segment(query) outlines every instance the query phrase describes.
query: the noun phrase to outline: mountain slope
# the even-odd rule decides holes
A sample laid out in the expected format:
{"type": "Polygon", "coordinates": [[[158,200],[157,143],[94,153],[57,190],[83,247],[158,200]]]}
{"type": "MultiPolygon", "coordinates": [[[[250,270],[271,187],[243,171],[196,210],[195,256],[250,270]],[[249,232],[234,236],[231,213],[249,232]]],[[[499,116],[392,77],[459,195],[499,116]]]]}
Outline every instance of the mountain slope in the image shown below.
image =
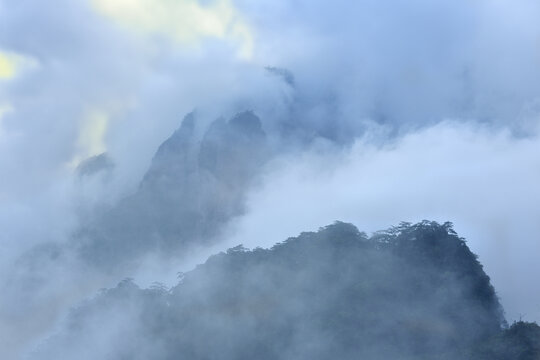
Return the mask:
{"type": "Polygon", "coordinates": [[[269,153],[265,133],[262,128],[260,119],[251,112],[243,112],[228,121],[219,119],[212,123],[200,141],[195,136],[197,125],[196,114],[188,114],[179,129],[159,147],[148,170],[135,193],[122,200],[111,209],[85,225],[76,236],[79,242],[79,253],[90,263],[108,267],[121,267],[140,258],[149,252],[156,252],[163,256],[181,256],[192,247],[212,243],[224,224],[231,218],[242,214],[245,194],[255,180],[258,171],[268,158],[269,153]]]}
{"type": "Polygon", "coordinates": [[[314,233],[304,233],[268,249],[245,250],[240,246],[209,258],[206,263],[185,274],[178,285],[169,290],[156,286],[150,289],[140,289],[128,280],[74,310],[62,332],[48,340],[38,351],[39,358],[81,358],[237,359],[484,359],[478,350],[501,335],[506,322],[494,290],[476,257],[453,231],[449,222],[442,225],[427,221],[415,225],[405,224],[368,237],[349,224],[337,223],[314,233]],[[90,345],[95,350],[83,355],[75,352],[90,345]]]}

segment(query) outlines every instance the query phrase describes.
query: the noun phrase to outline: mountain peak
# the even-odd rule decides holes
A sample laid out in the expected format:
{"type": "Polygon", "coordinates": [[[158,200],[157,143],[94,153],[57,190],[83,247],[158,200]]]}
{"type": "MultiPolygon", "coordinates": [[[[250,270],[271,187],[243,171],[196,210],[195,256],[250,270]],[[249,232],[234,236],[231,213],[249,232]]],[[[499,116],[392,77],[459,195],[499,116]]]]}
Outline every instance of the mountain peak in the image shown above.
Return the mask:
{"type": "Polygon", "coordinates": [[[262,128],[262,124],[260,119],[255,115],[253,111],[246,111],[236,114],[229,122],[229,126],[237,132],[242,133],[253,136],[264,136],[264,132],[262,128]]]}

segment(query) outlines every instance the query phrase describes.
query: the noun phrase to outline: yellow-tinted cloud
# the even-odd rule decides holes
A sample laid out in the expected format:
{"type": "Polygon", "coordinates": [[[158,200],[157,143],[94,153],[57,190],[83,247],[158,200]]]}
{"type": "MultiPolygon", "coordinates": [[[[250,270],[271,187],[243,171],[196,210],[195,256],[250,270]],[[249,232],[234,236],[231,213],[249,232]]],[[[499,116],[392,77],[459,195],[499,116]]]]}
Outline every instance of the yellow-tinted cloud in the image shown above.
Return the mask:
{"type": "Polygon", "coordinates": [[[143,33],[157,33],[166,35],[181,43],[192,44],[199,42],[203,37],[213,37],[236,43],[238,47],[238,54],[248,59],[252,54],[253,43],[251,31],[231,2],[231,0],[214,0],[203,6],[198,0],[92,0],[95,8],[98,12],[113,19],[122,25],[143,33]]]}
{"type": "Polygon", "coordinates": [[[0,51],[0,80],[8,80],[13,78],[17,76],[23,70],[35,67],[37,63],[34,59],[18,54],[11,52],[0,51]]]}
{"type": "Polygon", "coordinates": [[[77,151],[70,165],[75,167],[82,161],[90,157],[104,153],[107,150],[105,141],[105,137],[109,121],[109,117],[107,113],[97,110],[91,110],[84,116],[79,133],[77,144],[77,151]]]}
{"type": "Polygon", "coordinates": [[[6,53],[0,52],[0,79],[9,79],[15,76],[16,70],[16,65],[14,60],[9,56],[6,53]]]}

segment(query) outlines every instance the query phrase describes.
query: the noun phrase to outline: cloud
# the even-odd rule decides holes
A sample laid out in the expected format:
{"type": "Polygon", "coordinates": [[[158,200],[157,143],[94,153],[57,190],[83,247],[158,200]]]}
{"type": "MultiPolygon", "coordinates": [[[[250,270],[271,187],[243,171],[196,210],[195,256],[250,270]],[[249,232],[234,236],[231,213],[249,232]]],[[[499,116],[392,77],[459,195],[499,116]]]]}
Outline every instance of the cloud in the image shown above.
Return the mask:
{"type": "MultiPolygon", "coordinates": [[[[95,274],[70,257],[51,258],[46,250],[53,244],[69,249],[70,240],[80,224],[136,189],[159,144],[173,133],[186,113],[198,107],[202,126],[222,115],[229,116],[247,108],[269,109],[274,112],[279,108],[281,83],[267,75],[264,69],[238,59],[239,44],[234,34],[243,24],[234,10],[231,15],[223,40],[197,30],[196,40],[202,40],[197,49],[180,41],[155,41],[156,34],[141,35],[135,31],[126,31],[116,23],[96,12],[87,1],[58,0],[53,4],[36,1],[13,3],[0,0],[0,47],[4,54],[21,54],[39,64],[28,71],[22,65],[15,76],[6,81],[0,79],[0,103],[3,109],[0,122],[0,216],[2,252],[0,256],[0,287],[4,293],[0,315],[0,333],[12,333],[0,339],[0,347],[9,348],[13,358],[50,330],[68,309],[103,286],[113,286],[123,275],[95,274]],[[99,177],[76,177],[76,163],[105,150],[116,165],[104,181],[99,177]],[[29,258],[28,253],[39,253],[34,263],[20,260],[29,258]],[[36,283],[32,290],[20,284],[36,283]]],[[[164,265],[170,275],[175,276],[177,268],[164,265]]],[[[157,37],[166,35],[157,30],[157,37]]],[[[153,276],[144,272],[145,279],[153,276]]],[[[210,8],[217,15],[219,9],[210,8]]],[[[141,267],[151,268],[155,263],[141,267]]]]}
{"type": "Polygon", "coordinates": [[[0,53],[0,78],[5,79],[12,78],[15,74],[15,66],[14,62],[5,55],[6,54],[0,53]]]}
{"type": "MultiPolygon", "coordinates": [[[[315,151],[291,158],[288,147],[270,135],[280,153],[287,153],[273,164],[262,189],[251,196],[250,213],[236,224],[239,234],[232,233],[231,242],[262,246],[340,219],[368,230],[382,229],[401,220],[453,220],[459,233],[465,235],[494,279],[512,318],[517,311],[539,320],[524,273],[538,270],[532,255],[539,252],[531,239],[539,231],[532,218],[537,212],[537,119],[540,107],[540,36],[537,0],[496,1],[368,0],[362,1],[196,0],[102,0],[0,1],[0,173],[0,240],[4,250],[0,260],[3,275],[19,255],[38,244],[68,241],[79,220],[135,191],[159,144],[174,132],[184,115],[196,108],[203,125],[250,108],[262,118],[264,129],[283,129],[289,136],[300,127],[308,137],[335,134],[315,141],[315,151]],[[116,165],[107,183],[96,179],[75,180],[73,164],[106,150],[116,165]],[[262,69],[266,66],[288,69],[294,76],[294,84],[287,84],[262,69]],[[354,144],[350,152],[328,143],[345,139],[354,144]],[[460,120],[435,125],[447,118],[460,120]]],[[[148,269],[162,266],[157,259],[141,266],[136,276],[150,282],[157,279],[148,269]]],[[[59,267],[57,273],[76,271],[66,288],[90,278],[80,269],[59,267]]],[[[97,281],[69,299],[81,298],[100,286],[97,281]]],[[[175,276],[174,266],[163,265],[164,276],[175,276]]],[[[53,278],[48,285],[52,298],[56,296],[53,278]]]]}
{"type": "Polygon", "coordinates": [[[227,246],[242,244],[250,248],[272,246],[277,239],[283,239],[309,229],[316,229],[336,220],[350,222],[367,231],[375,231],[403,221],[416,222],[425,219],[454,222],[457,232],[466,238],[473,251],[478,254],[500,295],[510,320],[525,312],[530,319],[540,319],[540,292],[530,285],[535,282],[534,275],[540,271],[535,254],[540,252],[538,215],[540,200],[540,192],[535,184],[540,183],[540,135],[517,139],[506,130],[494,130],[489,127],[453,121],[448,121],[403,136],[390,143],[379,144],[372,138],[358,139],[350,151],[320,154],[309,152],[290,158],[283,159],[271,166],[263,187],[250,195],[248,214],[237,222],[231,230],[232,237],[227,246]]]}
{"type": "Polygon", "coordinates": [[[167,36],[182,44],[189,45],[194,45],[206,38],[213,38],[233,42],[238,48],[238,55],[244,58],[251,57],[253,50],[253,38],[250,28],[241,16],[231,0],[216,0],[203,3],[196,0],[183,0],[179,1],[163,0],[93,0],[92,2],[97,11],[128,28],[143,34],[158,34],[167,36]]]}
{"type": "Polygon", "coordinates": [[[10,80],[14,78],[24,71],[30,70],[38,66],[37,61],[29,57],[19,54],[11,52],[1,51],[0,49],[0,81],[4,80],[10,80]]]}
{"type": "Polygon", "coordinates": [[[538,2],[527,0],[509,1],[456,1],[452,2],[420,0],[408,1],[381,1],[369,0],[352,3],[344,0],[330,2],[301,0],[293,2],[257,1],[238,0],[238,6],[257,31],[255,60],[290,69],[295,75],[297,87],[302,89],[304,96],[318,101],[321,106],[331,98],[341,117],[352,123],[367,118],[408,128],[427,123],[436,123],[445,118],[459,118],[521,127],[516,118],[528,104],[538,98],[540,84],[530,80],[540,76],[540,24],[533,18],[540,10],[538,2]]]}
{"type": "Polygon", "coordinates": [[[79,152],[72,162],[72,166],[76,166],[82,161],[89,158],[106,152],[105,137],[109,120],[109,116],[105,113],[98,110],[90,110],[83,120],[80,130],[77,143],[79,150],[79,152]]]}
{"type": "Polygon", "coordinates": [[[2,123],[2,119],[5,115],[9,114],[13,110],[11,106],[7,104],[0,104],[0,143],[2,140],[3,134],[2,123]]]}

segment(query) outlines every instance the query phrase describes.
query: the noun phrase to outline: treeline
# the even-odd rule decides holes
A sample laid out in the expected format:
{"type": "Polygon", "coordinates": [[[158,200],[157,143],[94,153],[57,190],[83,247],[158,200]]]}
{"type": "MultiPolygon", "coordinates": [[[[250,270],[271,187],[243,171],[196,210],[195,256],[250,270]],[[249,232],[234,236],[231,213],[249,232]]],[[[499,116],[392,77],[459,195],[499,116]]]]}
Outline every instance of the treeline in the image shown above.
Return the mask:
{"type": "Polygon", "coordinates": [[[508,327],[494,289],[476,257],[448,223],[442,224],[426,221],[416,224],[405,223],[369,237],[349,224],[339,222],[314,232],[307,232],[266,249],[247,250],[240,246],[211,257],[207,262],[182,276],[177,286],[167,289],[158,284],[148,289],[140,289],[130,280],[123,281],[115,288],[107,290],[73,311],[60,332],[46,341],[36,352],[35,358],[46,359],[78,358],[143,359],[299,359],[410,359],[531,360],[540,358],[540,328],[534,323],[517,322],[508,327]]]}

